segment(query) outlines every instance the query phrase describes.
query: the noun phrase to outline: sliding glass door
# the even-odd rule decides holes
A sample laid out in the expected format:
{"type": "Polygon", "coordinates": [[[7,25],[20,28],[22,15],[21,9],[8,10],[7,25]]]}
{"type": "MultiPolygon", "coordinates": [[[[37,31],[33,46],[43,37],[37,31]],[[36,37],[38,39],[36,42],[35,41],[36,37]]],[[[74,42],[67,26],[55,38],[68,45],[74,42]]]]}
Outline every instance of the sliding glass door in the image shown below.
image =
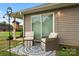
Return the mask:
{"type": "Polygon", "coordinates": [[[31,17],[32,21],[32,29],[34,33],[35,39],[42,39],[40,38],[45,37],[49,35],[51,31],[52,33],[53,29],[53,24],[51,23],[53,23],[52,19],[53,21],[52,16],[54,16],[50,14],[48,15],[35,15],[31,17]]]}

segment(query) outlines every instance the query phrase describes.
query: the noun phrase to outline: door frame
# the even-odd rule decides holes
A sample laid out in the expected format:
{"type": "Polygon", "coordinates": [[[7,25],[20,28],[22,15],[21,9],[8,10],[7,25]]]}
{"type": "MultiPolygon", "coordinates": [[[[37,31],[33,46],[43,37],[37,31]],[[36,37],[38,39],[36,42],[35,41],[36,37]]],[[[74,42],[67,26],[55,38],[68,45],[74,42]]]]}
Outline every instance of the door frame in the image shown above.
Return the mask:
{"type": "MultiPolygon", "coordinates": [[[[32,28],[32,17],[38,15],[40,15],[40,17],[45,14],[48,15],[52,14],[52,25],[53,25],[52,29],[53,27],[52,32],[55,33],[55,12],[50,12],[52,13],[47,13],[41,14],[31,15],[31,31],[33,31],[32,28]]],[[[42,36],[42,20],[40,20],[41,24],[41,28],[40,26],[41,30],[41,38],[42,36]]]]}

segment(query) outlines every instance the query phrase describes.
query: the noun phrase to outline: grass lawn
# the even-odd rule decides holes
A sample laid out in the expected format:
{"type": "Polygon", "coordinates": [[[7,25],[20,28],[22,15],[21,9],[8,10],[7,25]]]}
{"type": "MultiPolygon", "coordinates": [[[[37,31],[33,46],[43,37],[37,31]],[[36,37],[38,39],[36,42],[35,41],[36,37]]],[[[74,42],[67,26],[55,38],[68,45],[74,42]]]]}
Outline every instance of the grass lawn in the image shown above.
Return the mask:
{"type": "MultiPolygon", "coordinates": [[[[9,56],[9,52],[7,51],[1,51],[0,54],[0,56],[9,56]]],[[[19,56],[17,54],[11,53],[11,56],[19,56]]]]}
{"type": "MultiPolygon", "coordinates": [[[[0,32],[0,40],[4,40],[8,38],[9,34],[9,32],[0,32]]],[[[16,37],[19,37],[21,33],[22,32],[16,32],[16,37]]],[[[11,34],[12,36],[12,31],[11,34]]]]}
{"type": "MultiPolygon", "coordinates": [[[[0,56],[9,56],[9,52],[7,51],[5,51],[9,48],[9,44],[7,40],[0,40],[0,56]]],[[[20,42],[21,42],[23,41],[11,40],[11,48],[16,46],[20,44],[20,42]]],[[[12,56],[15,56],[16,54],[11,53],[12,56]]]]}
{"type": "MultiPolygon", "coordinates": [[[[9,35],[9,32],[0,32],[0,56],[9,56],[9,52],[7,51],[6,51],[9,47],[9,41],[5,39],[7,39],[9,35]]],[[[16,46],[20,44],[21,41],[13,40],[11,40],[11,48],[16,46]]],[[[16,37],[19,37],[21,33],[22,32],[16,32],[16,37]]],[[[10,54],[13,56],[18,56],[16,54],[12,53],[10,54]]],[[[12,36],[12,31],[11,34],[12,36]]]]}

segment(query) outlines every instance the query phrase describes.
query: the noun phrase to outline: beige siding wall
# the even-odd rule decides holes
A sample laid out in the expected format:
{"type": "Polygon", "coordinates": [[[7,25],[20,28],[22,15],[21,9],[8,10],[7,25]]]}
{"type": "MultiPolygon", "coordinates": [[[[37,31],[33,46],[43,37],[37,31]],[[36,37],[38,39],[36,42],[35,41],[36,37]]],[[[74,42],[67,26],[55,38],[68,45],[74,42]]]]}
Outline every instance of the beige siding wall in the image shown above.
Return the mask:
{"type": "Polygon", "coordinates": [[[56,21],[55,26],[56,24],[56,32],[58,32],[60,40],[61,45],[62,44],[69,45],[79,46],[79,7],[75,7],[73,8],[69,8],[60,10],[56,12],[56,18],[55,16],[56,21]],[[59,12],[60,12],[60,13],[59,14],[59,12]]]}
{"type": "MultiPolygon", "coordinates": [[[[60,41],[59,43],[61,44],[68,45],[79,46],[79,7],[72,7],[74,8],[69,8],[61,9],[57,11],[55,11],[55,31],[59,33],[58,34],[60,41]],[[58,13],[59,12],[61,13],[58,13]]],[[[31,24],[31,17],[29,16],[25,16],[25,31],[32,31],[31,28],[32,27],[31,24]]]]}
{"type": "Polygon", "coordinates": [[[25,25],[24,27],[25,33],[27,31],[31,31],[31,17],[29,16],[25,16],[24,25],[25,25]]]}

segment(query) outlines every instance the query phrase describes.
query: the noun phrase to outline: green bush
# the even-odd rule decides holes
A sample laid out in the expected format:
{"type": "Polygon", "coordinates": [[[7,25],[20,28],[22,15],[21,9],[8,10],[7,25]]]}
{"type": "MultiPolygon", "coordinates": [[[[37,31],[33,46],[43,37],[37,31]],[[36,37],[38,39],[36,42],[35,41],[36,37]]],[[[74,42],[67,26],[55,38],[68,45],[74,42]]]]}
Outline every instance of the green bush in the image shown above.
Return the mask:
{"type": "Polygon", "coordinates": [[[13,40],[13,36],[11,35],[9,36],[8,36],[7,40],[13,40]]]}
{"type": "Polygon", "coordinates": [[[79,55],[79,49],[78,47],[76,51],[77,55],[78,57],[79,55]]]}
{"type": "Polygon", "coordinates": [[[79,56],[79,49],[75,48],[61,48],[57,51],[57,55],[62,56],[79,56]]]}

